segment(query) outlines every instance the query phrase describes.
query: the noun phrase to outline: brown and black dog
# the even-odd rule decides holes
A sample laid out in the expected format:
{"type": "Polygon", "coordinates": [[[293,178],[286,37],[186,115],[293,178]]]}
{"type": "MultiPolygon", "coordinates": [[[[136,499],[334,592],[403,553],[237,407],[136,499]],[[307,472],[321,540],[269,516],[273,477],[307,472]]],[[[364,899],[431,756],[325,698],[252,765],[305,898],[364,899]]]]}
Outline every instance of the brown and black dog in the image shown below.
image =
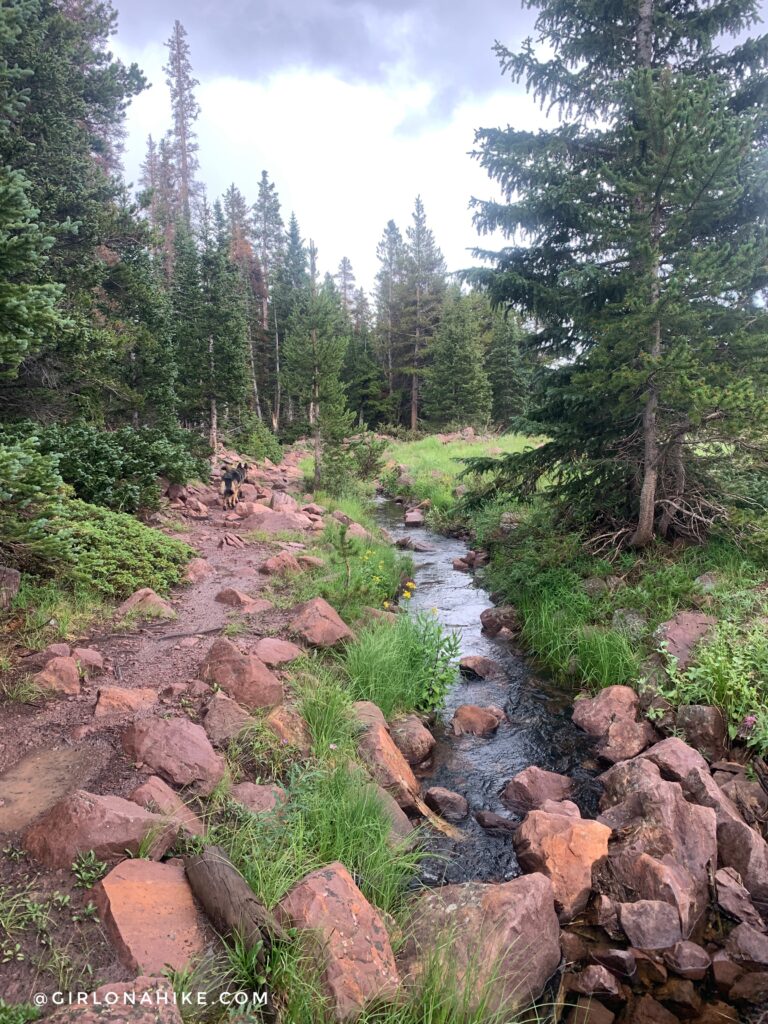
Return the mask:
{"type": "Polygon", "coordinates": [[[235,467],[221,466],[220,493],[223,500],[223,509],[234,509],[239,501],[240,489],[246,478],[248,467],[246,463],[240,462],[235,467]]]}

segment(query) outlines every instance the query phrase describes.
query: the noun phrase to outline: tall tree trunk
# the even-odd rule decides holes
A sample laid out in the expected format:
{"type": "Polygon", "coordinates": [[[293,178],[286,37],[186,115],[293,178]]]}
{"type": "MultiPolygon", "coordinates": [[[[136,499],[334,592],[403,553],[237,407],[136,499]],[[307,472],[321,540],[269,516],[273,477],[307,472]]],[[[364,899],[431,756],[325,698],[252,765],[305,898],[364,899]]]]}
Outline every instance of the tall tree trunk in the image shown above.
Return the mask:
{"type": "Polygon", "coordinates": [[[280,355],[279,334],[277,320],[277,313],[275,309],[274,324],[275,333],[274,338],[275,362],[275,397],[273,411],[273,431],[276,433],[279,427],[281,411],[281,376],[280,355]]]}
{"type": "Polygon", "coordinates": [[[215,457],[218,445],[218,414],[217,403],[214,389],[214,340],[211,334],[208,344],[210,383],[210,412],[209,445],[215,457]]]}
{"type": "Polygon", "coordinates": [[[420,286],[417,282],[416,291],[416,321],[414,347],[413,372],[411,390],[411,400],[410,421],[411,431],[416,432],[418,425],[418,409],[419,393],[418,366],[420,355],[421,313],[421,291],[420,286]]]}

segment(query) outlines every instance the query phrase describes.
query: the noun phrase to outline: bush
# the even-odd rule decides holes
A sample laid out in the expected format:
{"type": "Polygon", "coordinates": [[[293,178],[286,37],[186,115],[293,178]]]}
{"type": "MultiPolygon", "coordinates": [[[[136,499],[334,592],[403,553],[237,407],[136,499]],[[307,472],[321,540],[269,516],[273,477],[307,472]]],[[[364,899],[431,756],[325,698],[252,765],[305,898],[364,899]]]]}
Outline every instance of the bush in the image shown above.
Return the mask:
{"type": "Polygon", "coordinates": [[[255,461],[260,461],[267,459],[276,464],[281,463],[283,452],[282,445],[278,439],[258,417],[252,416],[247,421],[239,430],[230,434],[234,446],[241,455],[249,457],[255,461]]]}

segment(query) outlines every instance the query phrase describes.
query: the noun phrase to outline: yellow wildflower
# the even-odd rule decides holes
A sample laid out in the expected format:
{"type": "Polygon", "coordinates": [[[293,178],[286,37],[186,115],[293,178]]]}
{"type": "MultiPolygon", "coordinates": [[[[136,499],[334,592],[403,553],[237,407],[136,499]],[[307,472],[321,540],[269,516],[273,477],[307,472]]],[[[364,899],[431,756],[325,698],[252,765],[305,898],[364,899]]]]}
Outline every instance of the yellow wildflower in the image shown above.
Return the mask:
{"type": "Polygon", "coordinates": [[[410,600],[412,596],[411,592],[406,590],[402,595],[405,600],[410,600]]]}

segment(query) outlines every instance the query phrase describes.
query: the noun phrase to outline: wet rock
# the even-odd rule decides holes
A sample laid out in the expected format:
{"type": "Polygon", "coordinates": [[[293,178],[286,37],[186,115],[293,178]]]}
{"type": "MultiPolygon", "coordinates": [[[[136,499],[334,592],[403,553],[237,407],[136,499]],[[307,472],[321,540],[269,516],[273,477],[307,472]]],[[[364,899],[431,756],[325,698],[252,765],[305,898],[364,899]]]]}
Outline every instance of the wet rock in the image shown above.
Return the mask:
{"type": "Polygon", "coordinates": [[[60,801],[27,830],[23,840],[24,847],[33,858],[51,868],[70,868],[78,855],[92,850],[98,859],[110,862],[126,857],[126,850],[136,854],[148,836],[152,838],[151,855],[160,858],[172,845],[178,834],[178,825],[150,812],[131,801],[115,796],[100,796],[78,789],[60,801]]]}
{"type": "Polygon", "coordinates": [[[211,742],[218,746],[224,746],[237,737],[242,731],[256,722],[251,715],[233,699],[219,692],[215,692],[211,697],[204,714],[203,721],[203,726],[211,742]]]}
{"type": "Polygon", "coordinates": [[[296,558],[289,551],[284,551],[266,560],[259,568],[259,572],[264,575],[271,576],[280,576],[288,574],[297,574],[301,572],[301,567],[296,558]]]}
{"type": "Polygon", "coordinates": [[[284,790],[276,785],[259,785],[246,781],[233,786],[230,791],[230,797],[253,813],[260,814],[273,811],[280,806],[285,803],[286,797],[284,790]]]}
{"type": "Polygon", "coordinates": [[[579,996],[566,1019],[566,1024],[612,1024],[616,1016],[598,1000],[583,996],[579,996]]]}
{"type": "Polygon", "coordinates": [[[486,657],[469,655],[461,658],[459,664],[459,669],[462,676],[469,681],[503,678],[504,674],[504,667],[498,662],[486,657]]]}
{"type": "Polygon", "coordinates": [[[624,903],[619,905],[619,917],[620,923],[632,946],[642,949],[663,949],[673,946],[682,939],[679,915],[675,907],[665,902],[644,899],[631,903],[624,903]]]}
{"type": "Polygon", "coordinates": [[[672,619],[660,625],[654,634],[654,638],[660,643],[665,645],[667,655],[675,659],[679,670],[686,668],[692,660],[692,654],[696,644],[708,634],[716,624],[716,619],[712,616],[699,611],[684,611],[679,613],[672,619]]]}
{"type": "Polygon", "coordinates": [[[555,903],[561,920],[570,920],[586,908],[592,886],[592,868],[608,855],[608,841],[612,830],[596,821],[577,819],[561,814],[551,814],[538,809],[530,812],[513,836],[515,851],[522,867],[527,871],[540,872],[551,880],[555,903]]]}
{"type": "Polygon", "coordinates": [[[424,514],[418,508],[407,510],[404,517],[404,522],[406,526],[423,526],[425,521],[424,514]]]}
{"type": "Polygon", "coordinates": [[[532,765],[520,772],[509,781],[502,792],[502,802],[512,809],[526,811],[538,807],[546,800],[560,802],[570,795],[572,788],[572,781],[567,777],[532,765]]]}
{"type": "Polygon", "coordinates": [[[166,781],[191,789],[202,796],[209,795],[224,776],[226,765],[223,757],[215,752],[203,728],[186,718],[151,718],[136,722],[124,733],[122,741],[123,750],[134,759],[147,765],[166,781]]]}
{"type": "Polygon", "coordinates": [[[427,806],[448,821],[456,823],[464,819],[469,814],[469,806],[467,801],[462,795],[441,787],[430,787],[423,796],[427,806]]]}
{"type": "Polygon", "coordinates": [[[729,935],[725,945],[725,949],[733,961],[750,970],[759,970],[768,968],[768,937],[747,923],[741,923],[729,935]]]}
{"type": "Polygon", "coordinates": [[[481,810],[475,813],[475,819],[481,827],[489,831],[502,834],[515,831],[518,826],[518,822],[514,819],[503,816],[496,813],[484,810],[481,810]]]}
{"type": "Polygon", "coordinates": [[[46,664],[44,668],[32,677],[35,684],[42,690],[46,692],[72,696],[80,693],[80,675],[77,662],[73,657],[66,657],[58,656],[50,659],[46,664]]]}
{"type": "Polygon", "coordinates": [[[309,756],[312,748],[312,739],[304,719],[295,709],[286,705],[281,705],[269,712],[264,721],[266,725],[282,745],[289,746],[302,755],[309,756]]]}
{"type": "Polygon", "coordinates": [[[458,558],[453,560],[452,566],[455,571],[464,572],[471,572],[471,567],[464,559],[458,558]]]}
{"type": "Polygon", "coordinates": [[[366,900],[343,865],[336,862],[307,876],[284,897],[279,906],[282,916],[316,945],[317,960],[322,966],[322,986],[329,1000],[334,1019],[338,1021],[355,1020],[365,1006],[374,1001],[391,1001],[397,998],[400,985],[394,957],[387,932],[378,913],[366,900]]]}
{"type": "Polygon", "coordinates": [[[130,800],[150,811],[171,819],[182,830],[192,835],[202,836],[205,831],[203,824],[199,818],[162,779],[156,776],[152,776],[130,794],[130,800]]]}
{"type": "Polygon", "coordinates": [[[675,944],[672,948],[665,951],[663,957],[666,964],[675,974],[690,980],[701,980],[706,976],[711,965],[711,959],[709,955],[701,946],[689,941],[682,941],[675,944]]]}
{"type": "Polygon", "coordinates": [[[385,723],[374,721],[358,737],[358,751],[362,759],[369,768],[376,782],[389,791],[403,810],[414,812],[417,808],[415,798],[419,792],[419,785],[410,766],[392,739],[385,723]]]}
{"type": "Polygon", "coordinates": [[[140,617],[170,618],[175,617],[175,613],[170,605],[156,594],[151,588],[143,588],[137,591],[119,606],[116,612],[116,616],[121,619],[130,613],[140,617]]]}
{"type": "Polygon", "coordinates": [[[182,866],[174,863],[157,864],[140,858],[122,862],[95,886],[94,895],[103,925],[124,966],[130,970],[150,974],[160,974],[169,967],[181,971],[202,954],[205,948],[205,939],[199,924],[196,906],[182,866]]]}
{"type": "Polygon", "coordinates": [[[105,668],[104,656],[97,649],[86,647],[77,647],[72,652],[72,656],[75,660],[81,673],[89,677],[101,673],[105,668]]]}
{"type": "Polygon", "coordinates": [[[563,980],[567,991],[587,995],[616,997],[620,995],[621,991],[618,981],[606,967],[599,965],[590,965],[577,974],[566,974],[563,980]]]}
{"type": "Polygon", "coordinates": [[[279,667],[292,662],[302,656],[303,650],[291,642],[276,638],[266,637],[258,641],[254,650],[257,657],[269,667],[279,667]]]}
{"type": "Polygon", "coordinates": [[[766,931],[766,926],[752,903],[749,894],[742,884],[738,872],[732,867],[720,868],[716,873],[715,878],[718,905],[724,913],[740,922],[746,923],[760,931],[766,931]]]}
{"type": "Polygon", "coordinates": [[[167,977],[156,977],[140,976],[133,981],[125,983],[107,983],[96,989],[88,998],[88,1002],[63,1007],[45,1019],[53,1024],[130,1024],[183,1024],[182,1016],[175,1002],[172,984],[167,977]]]}
{"type": "Polygon", "coordinates": [[[716,707],[701,705],[682,705],[677,710],[676,725],[683,733],[686,741],[710,761],[715,761],[724,756],[727,744],[727,730],[726,723],[721,711],[716,707]]]}
{"type": "Polygon", "coordinates": [[[131,689],[115,686],[104,686],[99,688],[94,714],[96,718],[115,716],[132,715],[145,710],[157,703],[158,695],[156,690],[149,688],[139,688],[131,689]]]}
{"type": "Polygon", "coordinates": [[[595,698],[581,698],[576,701],[572,717],[575,724],[593,737],[600,738],[606,736],[612,723],[619,719],[628,719],[634,721],[638,710],[638,699],[634,690],[627,686],[611,686],[604,688],[595,698]]]}
{"type": "Polygon", "coordinates": [[[230,640],[220,637],[212,645],[201,667],[200,676],[203,681],[218,684],[228,695],[250,710],[278,705],[283,702],[283,687],[280,681],[257,656],[242,654],[230,640]]]}
{"type": "Polygon", "coordinates": [[[633,1000],[624,1019],[627,1024],[679,1024],[679,1019],[651,996],[647,994],[633,1000]]]}
{"type": "Polygon", "coordinates": [[[193,558],[188,564],[184,578],[184,581],[191,584],[195,584],[208,578],[214,571],[209,562],[203,558],[193,558]]]}
{"type": "Polygon", "coordinates": [[[768,1005],[768,972],[755,972],[743,975],[732,987],[729,994],[731,1000],[740,1005],[752,1005],[764,1008],[768,1005]]]}
{"type": "Polygon", "coordinates": [[[498,635],[502,629],[506,629],[515,634],[519,628],[519,617],[517,611],[513,606],[508,605],[485,609],[480,616],[483,632],[490,637],[498,635]]]}
{"type": "Polygon", "coordinates": [[[494,706],[482,707],[466,704],[458,707],[454,713],[452,721],[452,727],[455,735],[470,735],[482,737],[488,737],[494,733],[502,722],[507,719],[502,709],[494,706]]]}
{"type": "Polygon", "coordinates": [[[670,978],[662,987],[656,990],[655,996],[663,1005],[677,1016],[684,1019],[688,1019],[695,1016],[701,1008],[702,1000],[691,981],[679,978],[670,978]]]}
{"type": "Polygon", "coordinates": [[[758,905],[768,901],[768,844],[758,833],[743,822],[730,820],[721,822],[717,827],[718,861],[721,867],[733,867],[738,873],[744,886],[758,905]]]}
{"type": "Polygon", "coordinates": [[[353,639],[354,635],[332,606],[322,598],[315,598],[298,607],[290,623],[290,628],[312,646],[323,648],[335,647],[346,640],[353,639]]]}
{"type": "Polygon", "coordinates": [[[417,715],[411,714],[394,720],[390,726],[391,735],[396,745],[411,766],[420,764],[429,757],[435,745],[435,739],[431,733],[424,725],[417,715]]]}

